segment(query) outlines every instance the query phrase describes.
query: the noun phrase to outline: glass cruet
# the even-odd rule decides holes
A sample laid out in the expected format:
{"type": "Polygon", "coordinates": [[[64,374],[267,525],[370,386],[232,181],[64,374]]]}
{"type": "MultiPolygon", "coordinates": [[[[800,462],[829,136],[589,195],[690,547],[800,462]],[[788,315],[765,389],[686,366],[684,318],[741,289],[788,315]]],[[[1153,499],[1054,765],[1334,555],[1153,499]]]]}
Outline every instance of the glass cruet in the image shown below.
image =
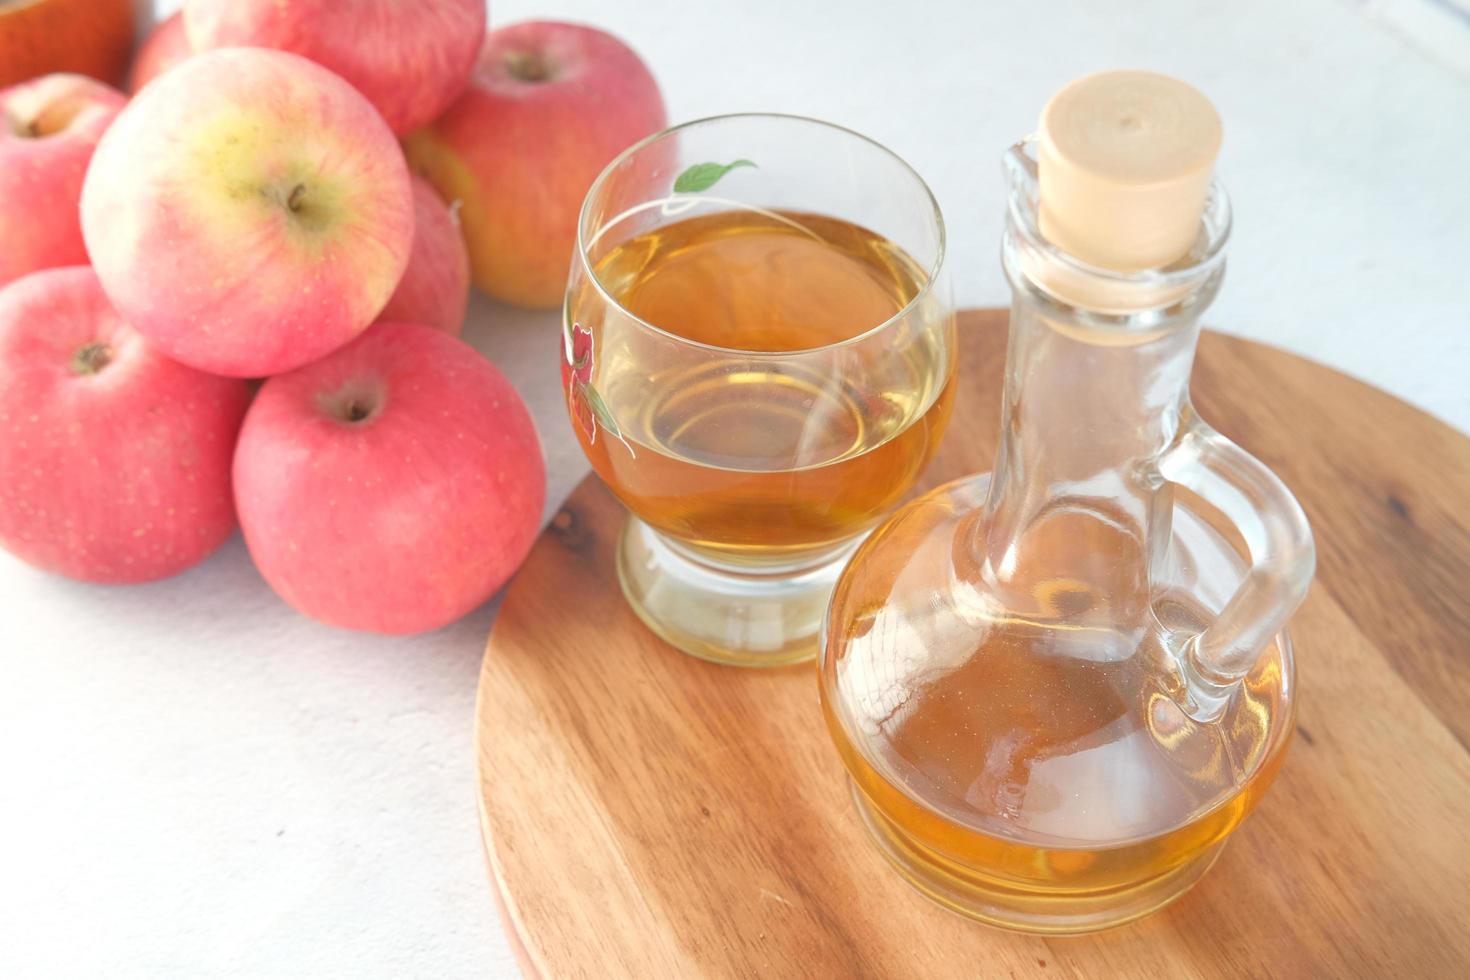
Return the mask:
{"type": "MultiPolygon", "coordinates": [[[[839,580],[831,603],[820,663],[820,691],[829,728],[851,778],[857,808],[880,848],[912,884],[944,905],[992,924],[1035,932],[1083,932],[1119,924],[1160,908],[1199,879],[1275,775],[1291,733],[1296,679],[1285,624],[1305,595],[1315,566],[1312,539],[1300,506],[1270,470],[1207,426],[1191,408],[1188,387],[1201,315],[1220,287],[1231,220],[1226,194],[1210,178],[1213,150],[1198,189],[1187,250],[1165,266],[1120,270],[1091,264],[1044,235],[1046,182],[1037,178],[1044,132],[1004,155],[1010,197],[1002,260],[1013,291],[999,443],[992,471],[946,485],[906,506],[864,542],[839,580]]],[[[1155,100],[1204,99],[1181,82],[1141,73],[1110,73],[1073,84],[1136,87],[1087,108],[1092,118],[1116,109],[1123,130],[1178,110],[1155,100]]],[[[1087,210],[1087,217],[1121,221],[1113,245],[1144,227],[1124,222],[1141,198],[1124,194],[1087,210]]]]}

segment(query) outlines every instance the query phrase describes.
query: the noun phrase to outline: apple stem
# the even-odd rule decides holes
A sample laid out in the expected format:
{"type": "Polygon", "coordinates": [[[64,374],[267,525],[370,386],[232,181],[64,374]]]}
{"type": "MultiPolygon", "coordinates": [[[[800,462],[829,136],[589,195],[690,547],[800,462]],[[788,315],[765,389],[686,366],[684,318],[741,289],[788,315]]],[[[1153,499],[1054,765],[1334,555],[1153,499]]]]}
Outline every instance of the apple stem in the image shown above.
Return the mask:
{"type": "Polygon", "coordinates": [[[324,414],[344,424],[353,425],[367,423],[380,413],[384,402],[384,393],[381,380],[359,377],[350,380],[335,391],[320,393],[317,398],[317,405],[324,414]]]}
{"type": "Polygon", "coordinates": [[[505,54],[506,69],[511,76],[525,82],[540,82],[548,80],[551,75],[550,67],[540,53],[528,51],[510,51],[505,54]]]}
{"type": "Polygon", "coordinates": [[[95,342],[82,347],[75,355],[72,362],[73,372],[80,375],[90,375],[97,374],[111,362],[113,355],[112,349],[105,343],[95,342]]]}
{"type": "Polygon", "coordinates": [[[288,208],[293,212],[299,211],[301,205],[301,201],[305,193],[306,189],[303,184],[297,184],[293,189],[288,197],[287,204],[288,208]]]}

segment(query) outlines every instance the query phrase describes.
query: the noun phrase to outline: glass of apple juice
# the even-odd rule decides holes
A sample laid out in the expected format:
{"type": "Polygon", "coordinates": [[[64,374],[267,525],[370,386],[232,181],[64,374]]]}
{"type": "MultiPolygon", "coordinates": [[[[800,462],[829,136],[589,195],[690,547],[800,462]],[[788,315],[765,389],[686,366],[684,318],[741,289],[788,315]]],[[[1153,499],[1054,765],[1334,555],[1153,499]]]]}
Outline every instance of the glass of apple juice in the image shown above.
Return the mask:
{"type": "Polygon", "coordinates": [[[686,653],[717,662],[751,666],[788,664],[812,657],[835,577],[858,543],[911,489],[939,442],[951,409],[955,355],[954,311],[943,270],[944,225],[933,195],[914,170],[885,147],[842,127],[789,115],[743,114],[698,120],[657,134],[621,153],[594,183],[583,206],[564,313],[563,378],[573,428],[596,472],[631,513],[619,545],[617,571],[626,600],[653,632],[686,653]]]}

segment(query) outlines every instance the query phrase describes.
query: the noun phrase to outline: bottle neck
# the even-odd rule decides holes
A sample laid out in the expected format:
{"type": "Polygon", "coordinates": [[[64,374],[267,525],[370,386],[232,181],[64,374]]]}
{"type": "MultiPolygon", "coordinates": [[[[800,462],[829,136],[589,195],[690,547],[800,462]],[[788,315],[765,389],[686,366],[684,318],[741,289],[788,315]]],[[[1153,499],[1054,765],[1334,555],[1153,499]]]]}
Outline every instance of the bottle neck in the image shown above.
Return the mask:
{"type": "Polygon", "coordinates": [[[1170,487],[1159,477],[1157,461],[1177,438],[1189,405],[1188,386],[1198,335],[1198,318],[1217,290],[1223,271],[1223,253],[1211,251],[1206,262],[1132,276],[1091,269],[1049,245],[1037,232],[1027,183],[1013,183],[1011,213],[1004,245],[1005,266],[1014,291],[1002,409],[1002,430],[975,556],[988,592],[1012,614],[1041,621],[1064,620],[1073,626],[1093,623],[1120,632],[1120,650],[1132,650],[1127,632],[1143,628],[1154,570],[1166,559],[1173,505],[1170,487]]]}
{"type": "Polygon", "coordinates": [[[1022,527],[1033,511],[1051,500],[1075,498],[1111,501],[1119,519],[1140,525],[1148,515],[1140,497],[1155,489],[1154,461],[1174,441],[1188,402],[1188,385],[1198,334],[1197,322],[1183,323],[1141,341],[1099,337],[1094,333],[1047,317],[1030,297],[1018,295],[1012,307],[1002,406],[1002,426],[991,490],[992,522],[1004,533],[1022,527]]]}

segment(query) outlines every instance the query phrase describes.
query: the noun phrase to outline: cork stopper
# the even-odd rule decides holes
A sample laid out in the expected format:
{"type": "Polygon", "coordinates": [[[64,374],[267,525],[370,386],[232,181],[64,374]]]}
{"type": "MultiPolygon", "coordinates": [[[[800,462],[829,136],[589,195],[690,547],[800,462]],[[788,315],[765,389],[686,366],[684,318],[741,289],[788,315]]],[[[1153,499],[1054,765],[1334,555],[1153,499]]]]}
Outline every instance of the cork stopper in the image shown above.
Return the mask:
{"type": "Polygon", "coordinates": [[[1066,86],[1052,98],[1041,114],[1038,167],[1041,233],[1054,245],[1093,266],[1126,272],[1166,267],[1187,253],[1197,236],[1214,165],[1222,140],[1222,126],[1215,108],[1197,89],[1170,77],[1142,71],[1114,71],[1087,76],[1066,86]]]}

